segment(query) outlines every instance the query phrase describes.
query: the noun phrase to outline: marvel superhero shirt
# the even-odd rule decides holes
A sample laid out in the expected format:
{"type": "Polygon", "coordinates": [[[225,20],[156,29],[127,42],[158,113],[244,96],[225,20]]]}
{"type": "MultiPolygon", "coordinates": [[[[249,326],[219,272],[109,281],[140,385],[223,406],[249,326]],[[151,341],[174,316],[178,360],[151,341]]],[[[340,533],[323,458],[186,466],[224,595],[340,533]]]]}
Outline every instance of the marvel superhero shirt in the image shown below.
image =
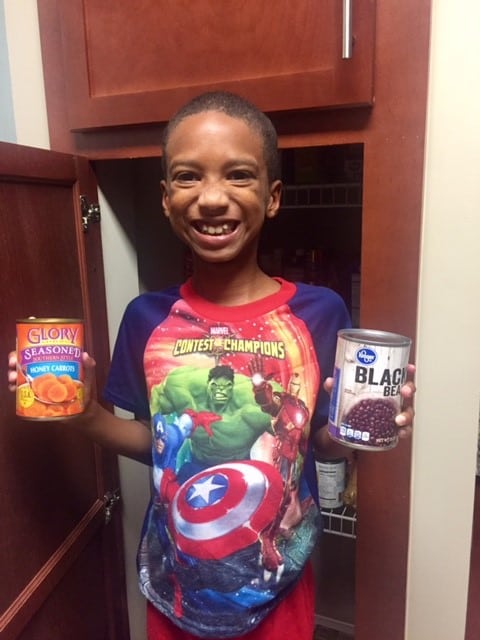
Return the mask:
{"type": "Polygon", "coordinates": [[[322,389],[322,380],[333,371],[337,329],[349,326],[349,317],[341,298],[329,289],[281,281],[280,291],[259,301],[237,307],[220,307],[197,297],[190,283],[163,292],[143,294],[130,303],[123,318],[113,356],[106,396],[114,404],[151,420],[154,495],[144,523],[138,557],[140,587],[149,600],[180,627],[201,637],[234,637],[254,628],[296,583],[316,541],[319,528],[315,476],[310,444],[312,430],[327,423],[328,397],[322,389]]]}

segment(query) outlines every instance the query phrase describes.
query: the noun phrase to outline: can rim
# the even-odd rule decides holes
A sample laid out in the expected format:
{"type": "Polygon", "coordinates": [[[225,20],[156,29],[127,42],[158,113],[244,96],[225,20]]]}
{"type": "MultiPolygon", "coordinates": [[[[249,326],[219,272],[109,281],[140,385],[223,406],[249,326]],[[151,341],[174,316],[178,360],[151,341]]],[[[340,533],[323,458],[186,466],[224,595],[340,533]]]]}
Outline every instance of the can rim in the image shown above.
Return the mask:
{"type": "Polygon", "coordinates": [[[371,344],[378,346],[410,346],[412,342],[411,338],[400,334],[379,330],[356,328],[349,329],[342,329],[337,332],[338,337],[341,337],[347,340],[371,344]]]}
{"type": "Polygon", "coordinates": [[[38,318],[33,316],[31,317],[16,320],[17,323],[32,324],[36,323],[45,324],[58,324],[75,323],[79,323],[83,324],[83,319],[77,318],[63,318],[57,317],[47,318],[38,318]]]}

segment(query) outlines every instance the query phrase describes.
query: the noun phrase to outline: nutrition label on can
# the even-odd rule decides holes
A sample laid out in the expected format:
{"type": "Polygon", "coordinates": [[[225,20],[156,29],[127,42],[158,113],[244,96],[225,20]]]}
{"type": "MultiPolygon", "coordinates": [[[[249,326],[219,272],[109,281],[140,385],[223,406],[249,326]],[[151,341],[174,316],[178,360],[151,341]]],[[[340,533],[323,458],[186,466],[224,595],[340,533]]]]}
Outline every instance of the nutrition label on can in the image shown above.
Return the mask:
{"type": "Polygon", "coordinates": [[[343,505],[342,494],[345,489],[346,471],[346,460],[343,458],[340,459],[315,461],[319,496],[320,507],[329,509],[337,508],[343,505]]]}

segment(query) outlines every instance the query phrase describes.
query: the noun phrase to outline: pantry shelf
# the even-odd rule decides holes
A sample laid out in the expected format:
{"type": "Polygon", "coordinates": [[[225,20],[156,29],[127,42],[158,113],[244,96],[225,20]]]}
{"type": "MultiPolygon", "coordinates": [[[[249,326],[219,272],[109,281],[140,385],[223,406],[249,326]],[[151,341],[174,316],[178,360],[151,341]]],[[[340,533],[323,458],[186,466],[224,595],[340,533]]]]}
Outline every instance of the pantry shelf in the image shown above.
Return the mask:
{"type": "Polygon", "coordinates": [[[362,207],[362,183],[334,183],[332,184],[310,185],[285,185],[283,188],[282,205],[282,209],[305,208],[337,208],[362,207]]]}
{"type": "Polygon", "coordinates": [[[323,530],[324,532],[348,538],[356,538],[356,530],[357,514],[355,508],[348,506],[344,506],[339,509],[321,509],[321,513],[323,520],[323,530]]]}

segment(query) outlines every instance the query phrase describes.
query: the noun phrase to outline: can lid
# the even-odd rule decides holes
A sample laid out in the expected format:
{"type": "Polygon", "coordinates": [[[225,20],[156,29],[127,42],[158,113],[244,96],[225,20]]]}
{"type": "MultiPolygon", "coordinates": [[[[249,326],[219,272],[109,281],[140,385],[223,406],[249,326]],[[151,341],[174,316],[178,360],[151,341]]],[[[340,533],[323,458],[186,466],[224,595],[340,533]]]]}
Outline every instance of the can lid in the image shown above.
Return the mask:
{"type": "Polygon", "coordinates": [[[62,318],[58,317],[44,318],[40,318],[33,316],[29,316],[28,318],[18,319],[15,321],[18,323],[33,323],[56,324],[79,323],[83,323],[83,319],[77,318],[62,318]]]}
{"type": "Polygon", "coordinates": [[[412,342],[410,338],[399,334],[384,331],[358,328],[359,329],[343,329],[338,331],[337,335],[347,340],[363,343],[381,346],[409,346],[412,342]]]}

